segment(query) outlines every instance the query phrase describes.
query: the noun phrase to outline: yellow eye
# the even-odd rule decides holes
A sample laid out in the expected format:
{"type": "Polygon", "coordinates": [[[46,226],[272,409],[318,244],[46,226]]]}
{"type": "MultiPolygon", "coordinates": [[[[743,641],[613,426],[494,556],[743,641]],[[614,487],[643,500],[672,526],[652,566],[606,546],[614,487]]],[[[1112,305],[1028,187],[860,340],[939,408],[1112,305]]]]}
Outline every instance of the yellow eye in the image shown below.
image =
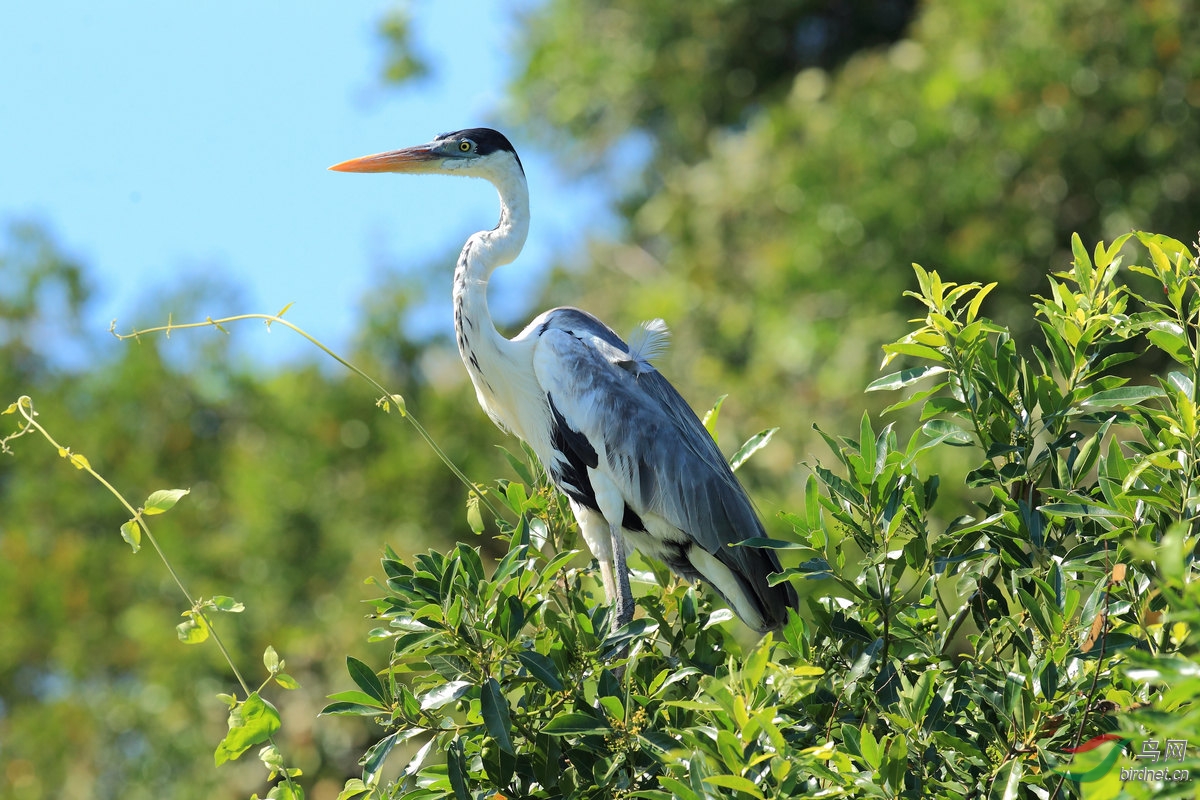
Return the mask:
{"type": "Polygon", "coordinates": [[[468,140],[464,140],[460,142],[459,147],[460,151],[465,152],[469,152],[472,148],[472,143],[468,140]]]}

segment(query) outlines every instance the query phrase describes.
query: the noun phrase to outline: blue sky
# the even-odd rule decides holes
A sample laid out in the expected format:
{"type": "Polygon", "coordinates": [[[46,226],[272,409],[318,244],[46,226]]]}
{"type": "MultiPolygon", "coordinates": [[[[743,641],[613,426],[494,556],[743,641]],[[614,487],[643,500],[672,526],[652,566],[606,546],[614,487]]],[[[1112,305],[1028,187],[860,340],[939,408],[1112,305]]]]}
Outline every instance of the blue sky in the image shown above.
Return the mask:
{"type": "MultiPolygon", "coordinates": [[[[454,256],[469,233],[495,224],[495,192],[483,182],[450,178],[332,174],[325,167],[347,158],[426,141],[442,131],[503,121],[504,91],[513,68],[506,52],[517,34],[511,4],[413,2],[415,42],[435,67],[431,78],[406,88],[384,87],[379,78],[385,50],[376,25],[393,3],[294,4],[211,1],[200,3],[8,3],[0,16],[0,224],[26,219],[46,226],[62,249],[88,266],[97,295],[90,313],[97,336],[105,336],[109,320],[131,323],[156,292],[171,293],[206,275],[245,289],[243,306],[203,310],[213,316],[253,311],[272,312],[294,301],[289,318],[336,348],[346,345],[357,306],[386,265],[424,266],[444,259],[447,296],[454,256]]],[[[563,181],[548,157],[516,141],[530,178],[534,221],[524,257],[492,281],[497,316],[527,311],[528,288],[555,256],[577,249],[589,231],[575,220],[604,215],[600,191],[563,181]]],[[[238,333],[241,349],[267,361],[309,352],[298,339],[249,329],[238,333]]],[[[449,322],[449,296],[410,322],[418,331],[449,322]]]]}

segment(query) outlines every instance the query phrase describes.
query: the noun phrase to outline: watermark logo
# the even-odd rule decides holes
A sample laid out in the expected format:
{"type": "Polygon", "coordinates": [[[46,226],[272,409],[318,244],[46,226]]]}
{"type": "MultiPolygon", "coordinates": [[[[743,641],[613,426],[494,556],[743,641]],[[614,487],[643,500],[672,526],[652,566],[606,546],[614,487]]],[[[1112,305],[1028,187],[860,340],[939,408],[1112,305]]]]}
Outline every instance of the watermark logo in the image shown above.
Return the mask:
{"type": "Polygon", "coordinates": [[[1180,782],[1190,780],[1190,769],[1174,767],[1170,762],[1181,762],[1186,758],[1188,742],[1182,739],[1167,739],[1160,744],[1159,740],[1151,739],[1143,742],[1141,752],[1135,757],[1140,761],[1144,761],[1159,766],[1144,766],[1120,769],[1120,777],[1122,781],[1147,781],[1180,782]]]}
{"type": "MultiPolygon", "coordinates": [[[[1190,770],[1173,766],[1172,762],[1182,762],[1187,756],[1188,741],[1182,739],[1148,740],[1143,741],[1140,752],[1134,756],[1143,765],[1119,768],[1120,781],[1181,782],[1190,780],[1190,770]]],[[[1114,734],[1105,734],[1095,737],[1077,747],[1065,750],[1074,757],[1070,766],[1054,767],[1054,771],[1080,783],[1099,781],[1111,773],[1129,740],[1114,734]],[[1092,754],[1081,758],[1077,757],[1085,754],[1092,754]]]]}

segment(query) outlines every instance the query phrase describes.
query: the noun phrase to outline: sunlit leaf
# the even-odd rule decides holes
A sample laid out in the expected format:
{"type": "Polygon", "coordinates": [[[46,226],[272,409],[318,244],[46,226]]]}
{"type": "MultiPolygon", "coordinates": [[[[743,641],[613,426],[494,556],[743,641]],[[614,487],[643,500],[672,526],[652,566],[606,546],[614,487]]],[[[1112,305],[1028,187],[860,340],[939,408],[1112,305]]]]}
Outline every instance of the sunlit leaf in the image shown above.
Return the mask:
{"type": "Polygon", "coordinates": [[[475,684],[471,681],[461,680],[447,682],[436,687],[423,695],[420,699],[420,706],[422,710],[431,710],[439,708],[458,699],[468,692],[475,684]]]}
{"type": "Polygon", "coordinates": [[[188,619],[176,626],[177,636],[184,644],[198,644],[207,640],[209,636],[209,628],[203,616],[189,612],[184,612],[188,619]]]}
{"type": "Polygon", "coordinates": [[[743,444],[730,460],[730,468],[735,471],[753,455],[768,444],[779,428],[775,427],[761,431],[750,438],[743,444]]]}
{"type": "Polygon", "coordinates": [[[703,417],[702,422],[705,428],[714,441],[718,441],[717,424],[721,408],[728,395],[721,395],[703,417]]]}
{"type": "Polygon", "coordinates": [[[154,515],[163,513],[175,506],[182,497],[190,493],[190,489],[174,489],[170,490],[158,490],[150,494],[143,506],[143,514],[148,515],[154,515]]]}
{"type": "Polygon", "coordinates": [[[122,537],[131,547],[135,554],[140,549],[141,535],[142,530],[139,522],[135,519],[131,519],[121,525],[120,532],[122,537]]]}
{"type": "Polygon", "coordinates": [[[264,742],[280,728],[280,721],[278,712],[273,705],[263,699],[256,693],[251,693],[247,699],[231,709],[228,720],[229,731],[216,750],[214,756],[218,766],[226,761],[236,759],[250,747],[264,742]]]}
{"type": "Polygon", "coordinates": [[[239,613],[245,610],[244,604],[231,597],[220,595],[212,597],[212,607],[219,611],[229,613],[239,613]]]}
{"type": "Polygon", "coordinates": [[[897,371],[874,381],[867,386],[866,391],[888,391],[902,388],[917,382],[925,378],[947,372],[947,368],[943,366],[921,366],[897,371]]]}
{"type": "Polygon", "coordinates": [[[742,777],[733,775],[723,774],[704,777],[702,781],[707,784],[726,788],[745,793],[758,798],[765,798],[761,790],[751,781],[742,777]]]}

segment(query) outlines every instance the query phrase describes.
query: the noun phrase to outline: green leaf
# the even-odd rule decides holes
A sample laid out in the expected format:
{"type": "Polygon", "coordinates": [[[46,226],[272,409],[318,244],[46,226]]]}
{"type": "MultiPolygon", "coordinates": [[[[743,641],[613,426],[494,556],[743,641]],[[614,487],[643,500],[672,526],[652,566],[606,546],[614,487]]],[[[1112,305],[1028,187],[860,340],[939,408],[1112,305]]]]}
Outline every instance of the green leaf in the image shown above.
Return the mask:
{"type": "Polygon", "coordinates": [[[318,714],[322,716],[332,716],[336,715],[351,716],[363,716],[372,717],[387,713],[386,709],[379,706],[363,703],[339,701],[326,705],[318,714]]]}
{"type": "Polygon", "coordinates": [[[541,732],[553,736],[562,736],[592,734],[605,734],[611,730],[605,722],[587,714],[572,712],[561,712],[542,727],[541,732]]]}
{"type": "Polygon", "coordinates": [[[689,785],[671,777],[663,775],[658,780],[661,786],[670,791],[674,797],[680,800],[700,800],[700,795],[693,791],[689,785]]]}
{"type": "Polygon", "coordinates": [[[1090,276],[1093,271],[1093,265],[1090,257],[1078,233],[1072,233],[1071,245],[1075,268],[1075,275],[1080,285],[1085,294],[1090,294],[1091,290],[1090,276]]]}
{"type": "Polygon", "coordinates": [[[735,471],[753,455],[759,450],[766,446],[779,428],[775,427],[761,431],[750,438],[742,445],[730,460],[731,469],[735,471]]]}
{"type": "Polygon", "coordinates": [[[176,626],[177,636],[184,644],[198,644],[206,641],[209,636],[209,628],[202,615],[185,612],[186,620],[176,626]]]}
{"type": "Polygon", "coordinates": [[[231,710],[228,720],[229,731],[217,748],[214,754],[215,761],[217,766],[229,760],[235,760],[249,748],[266,741],[281,727],[278,712],[273,705],[263,699],[256,693],[252,693],[246,700],[240,703],[231,710]]]}
{"type": "Polygon", "coordinates": [[[347,668],[352,679],[366,693],[381,703],[387,705],[387,695],[381,682],[373,670],[363,662],[351,656],[347,656],[347,668]]]}
{"type": "Polygon", "coordinates": [[[374,784],[385,760],[400,739],[402,732],[396,732],[385,737],[370,747],[359,762],[363,767],[363,781],[368,784],[374,784]]]}
{"type": "Polygon", "coordinates": [[[1159,319],[1152,323],[1146,333],[1147,339],[1161,350],[1182,364],[1191,364],[1190,345],[1187,332],[1180,324],[1168,319],[1159,319]]]}
{"type": "Polygon", "coordinates": [[[711,408],[707,411],[702,420],[703,425],[715,442],[719,441],[716,428],[719,415],[722,406],[728,395],[726,394],[719,397],[711,408]]]}
{"type": "Polygon", "coordinates": [[[442,684],[427,692],[420,699],[420,709],[425,710],[433,710],[441,707],[460,698],[476,685],[472,681],[462,680],[455,680],[442,684]]]}
{"type": "Polygon", "coordinates": [[[184,496],[190,493],[190,489],[173,489],[171,490],[159,490],[154,492],[148,497],[143,506],[143,515],[154,515],[164,513],[170,509],[184,496]]]}
{"type": "Polygon", "coordinates": [[[466,504],[468,528],[477,535],[484,533],[485,529],[480,507],[480,496],[474,492],[468,494],[466,504]]]}
{"type": "Polygon", "coordinates": [[[120,532],[122,537],[132,548],[133,552],[138,552],[140,548],[141,532],[142,531],[140,523],[136,519],[132,519],[121,525],[120,532]]]}
{"type": "Polygon", "coordinates": [[[975,321],[977,317],[983,301],[992,290],[998,285],[995,281],[979,288],[969,304],[966,317],[967,322],[971,323],[975,321]]]}
{"type": "MultiPolygon", "coordinates": [[[[884,408],[881,413],[886,415],[926,400],[941,391],[948,386],[948,382],[935,382],[934,385],[913,393],[884,408]]],[[[934,398],[940,400],[951,398],[934,398]]],[[[923,416],[930,416],[930,413],[923,416]]]]}
{"type": "Polygon", "coordinates": [[[867,392],[896,390],[912,384],[925,378],[947,372],[947,368],[942,366],[923,366],[901,370],[878,379],[869,384],[866,389],[867,392]]]}
{"type": "Polygon", "coordinates": [[[448,775],[456,800],[470,800],[470,796],[467,781],[467,769],[463,743],[461,738],[456,738],[451,745],[447,753],[447,763],[448,775]]]}
{"type": "Polygon", "coordinates": [[[1094,504],[1084,503],[1067,503],[1052,503],[1039,506],[1038,510],[1049,515],[1073,518],[1103,517],[1108,518],[1123,518],[1125,514],[1114,509],[1094,504]]]}
{"type": "Polygon", "coordinates": [[[268,645],[265,650],[263,656],[263,661],[264,665],[268,671],[273,673],[278,671],[281,665],[281,661],[276,651],[272,646],[268,645]]]}
{"type": "Polygon", "coordinates": [[[506,460],[522,482],[528,486],[534,486],[536,482],[526,463],[502,446],[496,445],[500,449],[506,460]]]}
{"type": "Polygon", "coordinates": [[[266,744],[258,753],[259,758],[265,767],[273,772],[282,772],[285,768],[283,757],[277,748],[272,744],[266,744]]]}
{"type": "Polygon", "coordinates": [[[1081,408],[1090,411],[1098,409],[1120,408],[1138,405],[1148,400],[1166,397],[1166,393],[1162,389],[1152,386],[1126,386],[1098,392],[1084,399],[1080,404],[1081,408]]]}
{"type": "Polygon", "coordinates": [[[1023,773],[1023,764],[1019,758],[1012,758],[1001,765],[990,785],[989,800],[1016,800],[1020,795],[1020,784],[1023,773]]]}
{"type": "Polygon", "coordinates": [[[882,465],[880,461],[886,459],[886,437],[887,431],[890,427],[885,428],[884,434],[877,441],[870,419],[870,412],[864,412],[860,420],[860,427],[859,452],[869,473],[862,478],[865,485],[879,475],[879,469],[882,465]],[[880,452],[879,443],[884,445],[883,459],[880,458],[880,452]]]}
{"type": "Polygon", "coordinates": [[[608,714],[611,719],[622,720],[625,718],[625,707],[621,699],[615,696],[608,695],[598,698],[599,704],[608,714]]]}
{"type": "Polygon", "coordinates": [[[437,741],[437,737],[433,736],[415,752],[401,772],[402,778],[406,779],[411,776],[418,774],[428,756],[429,753],[437,741]]]}
{"type": "Polygon", "coordinates": [[[336,800],[351,800],[355,797],[371,790],[360,778],[351,778],[346,781],[341,792],[337,796],[336,800]]]}
{"type": "Polygon", "coordinates": [[[868,726],[864,724],[860,730],[860,736],[859,745],[861,754],[866,762],[873,770],[877,770],[880,764],[880,751],[879,744],[868,726]]]}
{"type": "Polygon", "coordinates": [[[940,363],[946,362],[946,356],[939,350],[929,346],[902,340],[897,342],[882,346],[885,352],[894,355],[908,355],[940,363]]]}
{"type": "Polygon", "coordinates": [[[497,681],[493,678],[489,678],[481,687],[480,695],[481,711],[485,726],[488,732],[503,752],[515,755],[515,751],[510,737],[511,725],[508,703],[497,681]]]}
{"type": "Polygon", "coordinates": [[[333,701],[371,705],[381,709],[383,708],[375,698],[362,692],[355,690],[336,692],[327,698],[333,701]]]}
{"type": "MultiPolygon", "coordinates": [[[[302,787],[297,783],[290,781],[281,781],[271,788],[266,797],[266,800],[304,800],[304,792],[302,787]]],[[[299,774],[299,770],[292,770],[288,772],[294,777],[299,774]]]]}
{"type": "Polygon", "coordinates": [[[974,437],[967,431],[947,420],[939,419],[933,419],[923,423],[921,431],[932,440],[926,447],[938,444],[944,443],[955,446],[968,446],[975,443],[974,437]]]}
{"type": "Polygon", "coordinates": [[[733,775],[722,774],[720,775],[707,776],[702,779],[704,783],[731,789],[749,794],[755,797],[765,799],[764,795],[761,791],[753,782],[746,778],[733,775]]]}
{"type": "Polygon", "coordinates": [[[1054,631],[1046,616],[1046,611],[1031,594],[1021,587],[1017,587],[1017,593],[1022,605],[1043,638],[1048,641],[1052,641],[1054,637],[1054,631]]]}
{"type": "Polygon", "coordinates": [[[221,595],[217,595],[212,598],[211,602],[214,609],[221,612],[232,613],[239,613],[245,610],[244,604],[231,597],[221,595]]]}
{"type": "Polygon", "coordinates": [[[275,682],[282,688],[289,690],[295,690],[300,688],[299,682],[293,677],[286,673],[280,672],[273,676],[275,682]]]}
{"type": "Polygon", "coordinates": [[[562,691],[564,687],[558,674],[557,668],[552,660],[546,656],[533,651],[520,651],[517,656],[522,665],[536,678],[553,691],[562,691]]]}

